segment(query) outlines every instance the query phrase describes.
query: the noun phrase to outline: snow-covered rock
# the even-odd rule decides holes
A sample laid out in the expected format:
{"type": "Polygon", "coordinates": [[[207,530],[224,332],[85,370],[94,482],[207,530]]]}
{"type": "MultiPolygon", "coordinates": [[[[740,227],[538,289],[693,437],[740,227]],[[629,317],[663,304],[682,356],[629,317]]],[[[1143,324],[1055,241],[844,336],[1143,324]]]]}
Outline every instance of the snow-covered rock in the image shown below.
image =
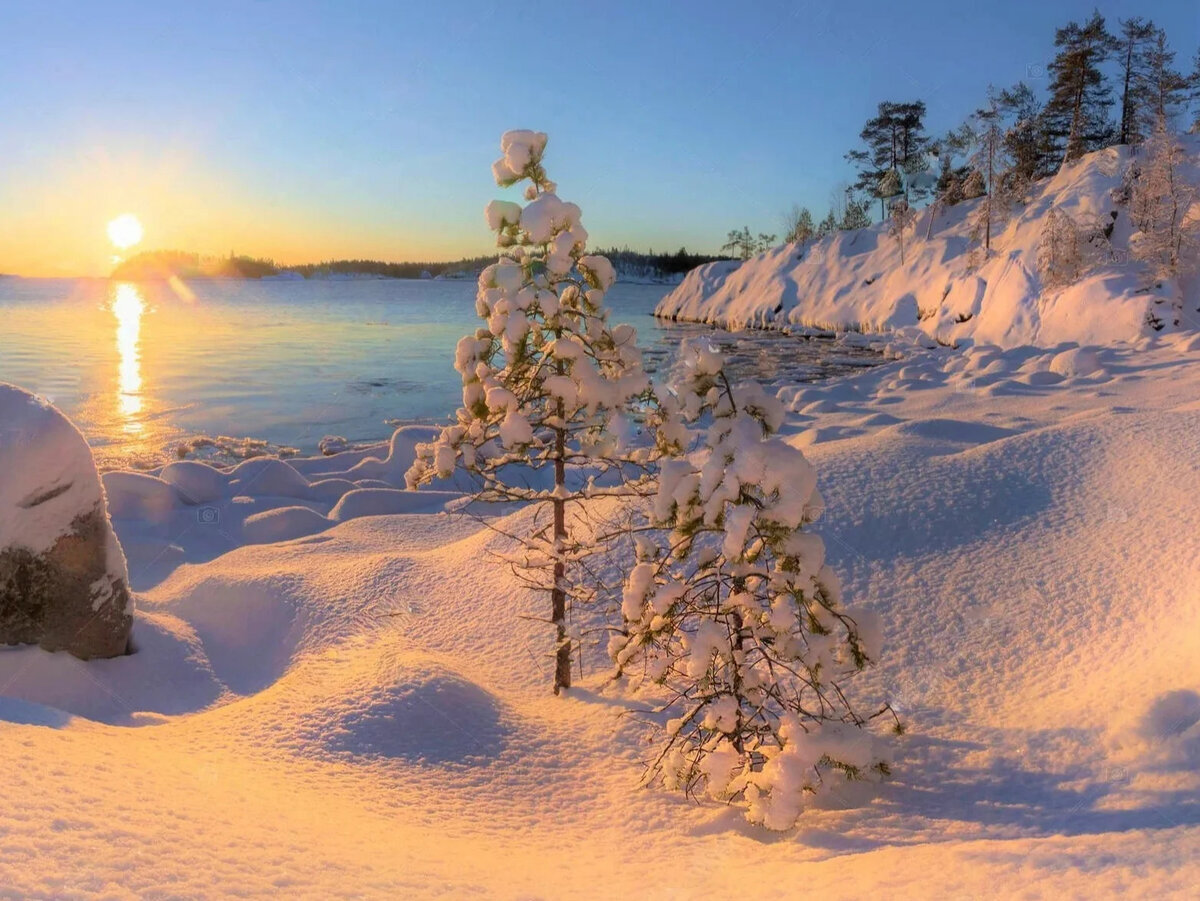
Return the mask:
{"type": "Polygon", "coordinates": [[[58,410],[17,387],[0,384],[0,644],[37,644],[48,650],[65,650],[83,659],[123,655],[128,649],[133,607],[124,556],[109,522],[102,485],[86,440],[58,410]]]}
{"type": "MultiPolygon", "coordinates": [[[[1133,230],[1127,205],[1117,201],[1130,160],[1127,149],[1114,147],[1091,154],[1052,177],[1034,185],[1024,204],[1015,204],[1002,228],[993,237],[991,254],[985,261],[972,234],[971,215],[982,200],[970,200],[940,211],[922,210],[906,240],[905,262],[885,223],[772,249],[743,263],[716,262],[694,269],[657,307],[656,314],[671,319],[707,322],[729,328],[765,327],[877,332],[911,328],[950,344],[972,341],[1002,346],[1078,344],[1103,345],[1196,326],[1194,318],[1171,316],[1170,311],[1200,307],[1200,277],[1161,282],[1130,253],[1133,230]],[[1044,225],[1051,210],[1069,215],[1078,226],[1110,231],[1110,243],[1101,238],[1088,252],[1095,259],[1074,283],[1052,288],[1042,284],[1037,263],[1044,225]]],[[[1200,136],[1181,136],[1189,160],[1182,176],[1200,183],[1200,136]]]]}

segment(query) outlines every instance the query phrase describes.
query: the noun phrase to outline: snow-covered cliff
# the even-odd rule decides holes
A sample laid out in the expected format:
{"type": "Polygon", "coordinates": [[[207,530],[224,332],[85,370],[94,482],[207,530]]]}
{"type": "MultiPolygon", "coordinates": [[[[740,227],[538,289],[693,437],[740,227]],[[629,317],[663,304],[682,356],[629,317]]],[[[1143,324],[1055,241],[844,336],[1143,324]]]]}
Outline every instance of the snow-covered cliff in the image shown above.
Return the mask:
{"type": "MultiPolygon", "coordinates": [[[[1007,220],[994,228],[991,256],[985,261],[971,234],[971,217],[981,200],[967,201],[936,213],[923,209],[906,235],[905,262],[886,223],[774,249],[743,263],[716,262],[694,270],[657,306],[658,316],[707,322],[730,328],[779,327],[880,331],[914,326],[944,342],[955,343],[968,339],[1001,346],[1111,343],[1132,340],[1162,330],[1196,328],[1200,321],[1200,277],[1161,282],[1129,253],[1130,237],[1136,231],[1121,192],[1131,158],[1128,149],[1114,147],[1088,155],[1051,178],[1035,183],[1024,203],[1014,205],[1007,220]],[[1080,250],[1094,258],[1078,280],[1060,289],[1044,286],[1036,265],[1045,222],[1051,209],[1069,214],[1076,223],[1111,233],[1080,250]]],[[[1188,159],[1180,174],[1193,185],[1200,185],[1200,136],[1180,136],[1188,159]]]]}

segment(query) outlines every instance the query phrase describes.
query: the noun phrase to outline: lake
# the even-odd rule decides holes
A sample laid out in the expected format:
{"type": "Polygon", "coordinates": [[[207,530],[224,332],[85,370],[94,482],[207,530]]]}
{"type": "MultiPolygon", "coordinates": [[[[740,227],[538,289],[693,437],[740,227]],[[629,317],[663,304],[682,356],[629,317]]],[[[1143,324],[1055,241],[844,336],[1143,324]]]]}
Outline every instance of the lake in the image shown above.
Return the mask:
{"type": "MultiPolygon", "coordinates": [[[[183,284],[0,278],[0,378],[50,399],[76,423],[90,441],[102,468],[155,466],[174,456],[181,442],[196,447],[196,456],[225,460],[266,449],[258,441],[313,454],[324,435],[340,435],[355,443],[386,439],[396,422],[437,422],[453,414],[461,398],[461,381],[452,364],[457,339],[477,327],[473,280],[347,280],[275,281],[197,280],[183,284]]],[[[763,380],[820,378],[870,361],[850,348],[775,336],[732,336],[696,326],[659,322],[651,313],[669,286],[619,283],[608,294],[613,320],[635,325],[651,368],[662,367],[684,336],[710,332],[738,357],[738,367],[763,380]]]]}

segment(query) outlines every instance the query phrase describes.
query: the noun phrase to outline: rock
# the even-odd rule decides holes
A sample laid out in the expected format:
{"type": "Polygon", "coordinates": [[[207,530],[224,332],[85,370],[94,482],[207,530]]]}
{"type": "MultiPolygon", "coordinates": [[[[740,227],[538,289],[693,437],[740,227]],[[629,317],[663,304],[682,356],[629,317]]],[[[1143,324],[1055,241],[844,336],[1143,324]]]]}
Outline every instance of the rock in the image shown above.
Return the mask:
{"type": "Polygon", "coordinates": [[[0,383],[0,644],[37,644],[49,651],[65,650],[82,659],[117,656],[128,652],[133,607],[124,557],[108,518],[103,488],[86,440],[58,410],[20,389],[0,383]]]}

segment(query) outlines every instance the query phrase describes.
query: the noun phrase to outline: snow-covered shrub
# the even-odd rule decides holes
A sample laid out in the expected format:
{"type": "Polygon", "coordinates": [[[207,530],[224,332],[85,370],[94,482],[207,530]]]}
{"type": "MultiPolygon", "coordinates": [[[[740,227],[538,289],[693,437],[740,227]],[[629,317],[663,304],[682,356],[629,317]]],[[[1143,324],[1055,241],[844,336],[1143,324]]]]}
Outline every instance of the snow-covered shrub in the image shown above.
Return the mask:
{"type": "Polygon", "coordinates": [[[1039,240],[1037,256],[1037,266],[1043,285],[1047,288],[1059,288],[1073,283],[1079,278],[1082,266],[1082,258],[1080,247],[1079,228],[1070,215],[1060,210],[1051,208],[1046,215],[1039,240]]]}
{"type": "Polygon", "coordinates": [[[1167,127],[1165,120],[1161,119],[1144,146],[1144,159],[1132,180],[1130,202],[1132,218],[1140,231],[1130,238],[1132,255],[1151,266],[1157,277],[1169,278],[1196,266],[1200,251],[1200,220],[1191,210],[1199,198],[1196,187],[1184,178],[1180,170],[1185,160],[1185,149],[1167,127]]]}
{"type": "Polygon", "coordinates": [[[525,181],[526,206],[500,199],[487,204],[486,218],[502,249],[500,259],[480,274],[476,305],[484,326],[458,342],[455,364],[463,380],[463,403],[455,419],[432,443],[418,445],[416,459],[406,478],[412,488],[463,470],[475,481],[479,501],[524,501],[537,506],[534,524],[510,562],[527,583],[550,594],[555,654],[554,692],[571,685],[572,644],[566,623],[572,601],[593,591],[573,570],[594,548],[569,533],[567,507],[591,497],[635,495],[643,490],[655,449],[632,446],[630,441],[637,405],[652,403],[653,397],[632,326],[609,324],[604,298],[616,275],[608,259],[588,253],[579,206],[560,199],[542,164],[546,134],[519,129],[502,135],[502,156],[493,166],[494,179],[503,187],[525,181]]]}
{"type": "Polygon", "coordinates": [[[961,189],[963,199],[974,199],[982,196],[987,192],[984,175],[978,170],[973,169],[962,184],[961,189]]]}
{"type": "Polygon", "coordinates": [[[648,780],[693,794],[746,802],[748,819],[774,829],[788,829],[800,814],[808,796],[834,781],[882,776],[889,770],[881,739],[864,727],[874,718],[891,712],[885,704],[865,717],[850,707],[846,680],[878,657],[881,639],[875,616],[842,605],[838,578],[826,563],[822,539],[804,529],[822,509],[814,470],[802,453],[774,435],[784,417],[781,404],[755,384],[733,386],[726,377],[719,354],[704,348],[687,348],[677,390],[678,409],[668,416],[709,423],[698,451],[663,461],[652,511],[653,530],[642,531],[637,543],[637,561],[624,587],[622,610],[625,628],[609,642],[617,673],[662,699],[657,713],[670,717],[659,752],[648,767],[648,780]]]}

